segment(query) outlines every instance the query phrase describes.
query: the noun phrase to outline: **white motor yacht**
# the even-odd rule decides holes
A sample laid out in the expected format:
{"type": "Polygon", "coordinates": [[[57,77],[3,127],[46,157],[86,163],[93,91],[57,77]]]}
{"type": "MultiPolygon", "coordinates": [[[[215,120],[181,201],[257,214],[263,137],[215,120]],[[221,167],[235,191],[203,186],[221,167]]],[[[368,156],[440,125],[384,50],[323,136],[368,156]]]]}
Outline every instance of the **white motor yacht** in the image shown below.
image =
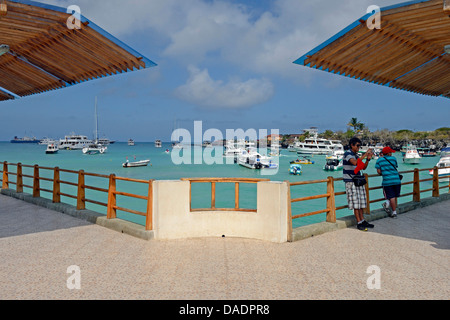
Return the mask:
{"type": "Polygon", "coordinates": [[[341,144],[336,144],[332,147],[332,151],[328,154],[326,159],[336,159],[341,160],[343,157],[345,152],[344,150],[344,146],[341,144]]]}
{"type": "Polygon", "coordinates": [[[111,144],[114,144],[116,141],[108,139],[109,138],[99,138],[98,141],[98,143],[102,145],[107,146],[111,144]]]}
{"type": "Polygon", "coordinates": [[[93,141],[87,138],[89,137],[82,135],[70,134],[72,135],[66,135],[64,139],[60,139],[58,147],[61,150],[81,150],[89,145],[93,143],[93,141]]]}
{"type": "Polygon", "coordinates": [[[410,145],[406,148],[406,152],[403,159],[404,163],[409,164],[420,164],[421,160],[421,158],[415,146],[410,145]]]}
{"type": "MultiPolygon", "coordinates": [[[[441,150],[441,157],[439,161],[436,165],[438,169],[438,176],[441,177],[450,177],[450,147],[441,150]]],[[[434,175],[434,170],[430,170],[430,175],[434,175]]]]}
{"type": "Polygon", "coordinates": [[[40,139],[39,145],[50,145],[48,144],[53,143],[55,142],[54,139],[53,139],[47,137],[43,138],[41,141],[40,139]]]}
{"type": "Polygon", "coordinates": [[[341,142],[336,140],[330,140],[319,138],[317,132],[314,132],[312,137],[306,138],[303,142],[299,142],[296,146],[297,154],[323,155],[327,155],[333,151],[335,145],[341,144],[341,142]]]}
{"type": "Polygon", "coordinates": [[[245,142],[241,141],[240,142],[236,142],[233,140],[227,140],[223,156],[226,157],[231,157],[235,158],[239,156],[244,150],[245,152],[245,142]]]}

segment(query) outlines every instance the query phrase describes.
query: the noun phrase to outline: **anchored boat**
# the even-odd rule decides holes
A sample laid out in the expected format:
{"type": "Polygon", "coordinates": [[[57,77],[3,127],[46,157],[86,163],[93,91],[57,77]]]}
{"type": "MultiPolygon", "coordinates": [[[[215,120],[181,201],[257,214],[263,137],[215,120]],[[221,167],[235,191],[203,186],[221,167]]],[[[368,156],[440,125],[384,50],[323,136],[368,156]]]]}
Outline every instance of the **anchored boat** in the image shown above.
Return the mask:
{"type": "Polygon", "coordinates": [[[410,145],[409,145],[406,150],[406,151],[405,155],[403,159],[404,163],[409,164],[420,164],[421,160],[421,158],[417,150],[414,146],[410,145]]]}
{"type": "Polygon", "coordinates": [[[292,175],[301,175],[302,173],[302,166],[299,164],[291,164],[289,169],[289,173],[292,175]]]}
{"type": "Polygon", "coordinates": [[[58,153],[59,149],[55,142],[51,143],[50,143],[47,145],[46,154],[54,154],[58,153]]]}
{"type": "Polygon", "coordinates": [[[93,155],[98,154],[102,154],[106,152],[107,151],[107,147],[99,143],[98,136],[98,123],[97,102],[97,98],[96,96],[95,103],[95,129],[96,127],[95,134],[95,138],[94,142],[88,145],[81,150],[85,154],[93,155]]]}
{"type": "Polygon", "coordinates": [[[242,166],[246,167],[250,169],[264,169],[262,168],[271,169],[278,169],[278,164],[274,162],[271,157],[264,156],[257,152],[255,148],[248,148],[242,152],[237,159],[237,163],[242,166]]]}
{"type": "Polygon", "coordinates": [[[306,156],[300,159],[294,160],[296,161],[291,161],[290,164],[315,164],[315,161],[313,161],[307,157],[306,156]]]}
{"type": "MultiPolygon", "coordinates": [[[[450,147],[441,150],[441,157],[439,161],[436,165],[438,169],[438,176],[441,177],[450,177],[450,147]]],[[[430,170],[428,174],[433,175],[434,174],[434,170],[430,170]]]]}
{"type": "Polygon", "coordinates": [[[132,162],[128,162],[130,161],[128,159],[126,162],[121,165],[125,168],[137,167],[141,167],[148,166],[148,165],[150,162],[150,160],[144,160],[132,162]]]}
{"type": "Polygon", "coordinates": [[[326,164],[325,164],[323,169],[326,171],[337,171],[341,169],[343,169],[343,159],[333,158],[329,158],[326,160],[326,164]]]}

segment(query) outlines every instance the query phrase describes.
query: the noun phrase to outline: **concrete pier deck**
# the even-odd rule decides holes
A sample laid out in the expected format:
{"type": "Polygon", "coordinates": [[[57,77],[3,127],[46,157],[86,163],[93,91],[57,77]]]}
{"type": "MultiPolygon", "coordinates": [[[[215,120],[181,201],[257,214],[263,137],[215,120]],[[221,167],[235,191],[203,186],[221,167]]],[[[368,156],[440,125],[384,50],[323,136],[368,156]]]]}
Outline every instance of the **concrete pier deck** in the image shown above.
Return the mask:
{"type": "Polygon", "coordinates": [[[450,201],[441,202],[399,215],[398,219],[385,219],[374,221],[375,228],[368,232],[361,232],[352,227],[291,243],[277,244],[261,241],[236,238],[211,238],[165,241],[146,241],[0,194],[0,299],[86,299],[229,300],[366,299],[450,299],[450,201]],[[80,267],[81,290],[67,289],[68,267],[73,265],[80,267]],[[380,289],[369,289],[367,283],[372,274],[367,273],[369,266],[378,266],[380,289]]]}

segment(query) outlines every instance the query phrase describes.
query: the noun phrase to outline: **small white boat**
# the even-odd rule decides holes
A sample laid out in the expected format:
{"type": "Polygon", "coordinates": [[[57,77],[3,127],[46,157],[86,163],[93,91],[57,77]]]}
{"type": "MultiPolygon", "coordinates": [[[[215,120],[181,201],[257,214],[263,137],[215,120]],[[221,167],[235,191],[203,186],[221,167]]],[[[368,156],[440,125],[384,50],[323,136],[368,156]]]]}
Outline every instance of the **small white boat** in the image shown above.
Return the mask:
{"type": "Polygon", "coordinates": [[[182,144],[178,142],[174,142],[173,144],[172,142],[172,148],[175,149],[183,149],[183,145],[182,144]]]}
{"type": "Polygon", "coordinates": [[[411,145],[407,147],[405,155],[403,159],[404,163],[409,164],[420,164],[421,160],[421,158],[417,150],[414,146],[411,145]]]}
{"type": "Polygon", "coordinates": [[[57,143],[50,143],[47,145],[46,154],[54,154],[58,153],[59,149],[57,145],[55,144],[57,143]]]}
{"type": "Polygon", "coordinates": [[[134,140],[133,139],[129,139],[128,142],[128,146],[134,146],[135,144],[134,140]]]}
{"type": "Polygon", "coordinates": [[[291,164],[290,166],[289,173],[292,175],[301,175],[302,173],[302,166],[299,164],[291,164]]]}
{"type": "Polygon", "coordinates": [[[98,138],[98,143],[102,145],[107,146],[111,144],[114,144],[116,141],[108,139],[109,138],[100,138],[99,140],[98,138]]]}
{"type": "Polygon", "coordinates": [[[326,163],[323,169],[326,171],[337,171],[343,169],[343,158],[327,158],[326,163]]]}
{"type": "Polygon", "coordinates": [[[237,163],[242,166],[251,169],[278,169],[278,164],[274,162],[271,157],[264,156],[258,153],[255,148],[248,148],[242,152],[237,159],[237,163]]]}
{"type": "Polygon", "coordinates": [[[128,159],[126,162],[121,165],[125,168],[136,167],[141,167],[148,166],[148,165],[150,162],[150,160],[144,160],[132,162],[128,162],[130,161],[128,159]]]}
{"type": "Polygon", "coordinates": [[[162,147],[162,143],[161,140],[156,140],[155,143],[155,147],[157,148],[161,148],[162,147]]]}
{"type": "Polygon", "coordinates": [[[43,138],[45,139],[40,140],[39,145],[49,145],[51,143],[55,143],[55,140],[47,137],[43,138]]]}
{"type": "Polygon", "coordinates": [[[203,141],[202,146],[202,147],[207,148],[212,148],[213,146],[211,141],[203,141]]]}

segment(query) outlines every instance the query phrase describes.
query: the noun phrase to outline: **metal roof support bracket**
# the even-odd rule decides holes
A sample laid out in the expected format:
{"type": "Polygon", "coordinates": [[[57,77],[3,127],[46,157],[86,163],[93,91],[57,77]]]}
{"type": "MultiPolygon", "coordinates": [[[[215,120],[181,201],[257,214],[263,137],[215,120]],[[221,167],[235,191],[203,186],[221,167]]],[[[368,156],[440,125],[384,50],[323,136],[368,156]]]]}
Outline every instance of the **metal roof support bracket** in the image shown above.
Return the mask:
{"type": "Polygon", "coordinates": [[[449,12],[450,14],[450,0],[443,0],[443,9],[445,12],[449,12]]]}

